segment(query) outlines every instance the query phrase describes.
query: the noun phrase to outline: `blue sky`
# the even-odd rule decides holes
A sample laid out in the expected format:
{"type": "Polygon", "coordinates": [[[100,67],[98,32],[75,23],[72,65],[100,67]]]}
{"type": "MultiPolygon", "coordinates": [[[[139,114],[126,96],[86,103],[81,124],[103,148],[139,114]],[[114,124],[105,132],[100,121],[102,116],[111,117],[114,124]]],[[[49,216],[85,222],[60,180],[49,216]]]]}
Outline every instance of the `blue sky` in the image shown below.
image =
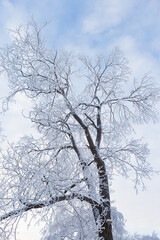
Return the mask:
{"type": "MultiPolygon", "coordinates": [[[[0,43],[1,46],[9,42],[10,38],[7,29],[14,29],[18,24],[25,23],[33,16],[40,25],[46,21],[50,22],[44,32],[49,47],[54,48],[65,48],[80,53],[95,54],[101,52],[106,53],[115,46],[119,46],[122,51],[129,61],[129,65],[137,78],[147,72],[151,72],[156,82],[159,83],[160,69],[160,0],[40,0],[0,0],[0,30],[1,28],[0,43]]],[[[137,196],[131,185],[128,184],[125,180],[119,179],[119,182],[112,183],[116,191],[113,196],[116,200],[116,204],[127,220],[127,224],[128,230],[132,232],[136,231],[142,233],[150,233],[154,230],[160,234],[159,225],[160,227],[160,210],[159,206],[160,198],[160,186],[159,188],[160,177],[153,177],[153,181],[148,183],[148,191],[141,193],[137,196]],[[123,193],[124,185],[126,190],[123,193]]],[[[155,125],[151,124],[150,127],[138,127],[138,137],[144,136],[144,140],[148,142],[151,150],[150,161],[152,161],[154,167],[160,169],[160,163],[159,158],[160,152],[159,148],[160,132],[160,124],[155,125]]],[[[6,133],[14,135],[23,131],[23,124],[16,127],[16,120],[14,128],[16,132],[13,131],[13,120],[16,115],[17,108],[12,110],[3,127],[6,133]],[[9,124],[12,115],[12,128],[9,124]]],[[[0,94],[5,83],[0,83],[0,94]]]]}
{"type": "Polygon", "coordinates": [[[42,23],[46,21],[50,21],[48,28],[48,33],[51,38],[49,42],[52,41],[53,47],[68,47],[73,45],[76,48],[83,47],[96,50],[107,50],[108,46],[117,44],[121,45],[121,39],[128,37],[136,42],[136,47],[141,49],[142,52],[149,52],[159,59],[159,55],[157,47],[160,36],[160,16],[159,14],[160,4],[159,0],[100,0],[61,0],[57,1],[53,0],[45,0],[41,1],[33,0],[26,0],[22,1],[18,0],[0,0],[1,22],[1,27],[5,33],[5,27],[11,28],[20,23],[25,22],[33,15],[38,22],[42,23]]]}

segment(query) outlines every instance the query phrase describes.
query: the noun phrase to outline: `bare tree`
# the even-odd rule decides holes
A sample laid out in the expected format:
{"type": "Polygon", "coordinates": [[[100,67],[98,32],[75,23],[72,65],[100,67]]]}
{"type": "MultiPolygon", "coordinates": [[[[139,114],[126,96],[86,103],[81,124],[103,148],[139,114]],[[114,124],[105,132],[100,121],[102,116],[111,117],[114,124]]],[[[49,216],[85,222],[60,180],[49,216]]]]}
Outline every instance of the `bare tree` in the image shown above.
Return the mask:
{"type": "Polygon", "coordinates": [[[41,36],[42,29],[33,22],[19,28],[12,34],[13,39],[11,44],[0,51],[0,66],[7,76],[11,93],[2,104],[5,111],[8,107],[9,102],[19,93],[24,94],[27,98],[32,100],[33,107],[28,116],[38,133],[36,136],[25,136],[17,143],[11,143],[5,152],[1,153],[1,168],[0,219],[3,231],[17,222],[20,217],[25,215],[29,212],[39,214],[43,220],[54,220],[53,234],[55,239],[90,239],[113,240],[112,229],[111,206],[109,186],[109,178],[116,172],[124,176],[134,176],[135,186],[142,183],[145,177],[150,177],[152,169],[146,160],[149,151],[146,145],[139,140],[133,139],[133,126],[156,119],[156,112],[154,105],[159,98],[159,91],[152,83],[151,79],[146,75],[139,81],[132,82],[126,60],[116,48],[107,57],[100,55],[93,58],[84,56],[78,56],[65,52],[50,51],[45,47],[45,42],[41,36]]]}

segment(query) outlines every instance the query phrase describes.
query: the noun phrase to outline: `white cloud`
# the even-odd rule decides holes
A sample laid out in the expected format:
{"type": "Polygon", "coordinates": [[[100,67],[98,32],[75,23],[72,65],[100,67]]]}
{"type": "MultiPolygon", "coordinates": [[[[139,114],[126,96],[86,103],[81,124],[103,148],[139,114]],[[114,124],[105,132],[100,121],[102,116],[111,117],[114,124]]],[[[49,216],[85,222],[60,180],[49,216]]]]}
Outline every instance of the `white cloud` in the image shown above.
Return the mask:
{"type": "Polygon", "coordinates": [[[133,75],[135,75],[138,77],[142,77],[142,75],[146,73],[150,73],[155,79],[159,79],[160,72],[159,65],[159,64],[156,59],[152,54],[152,52],[151,52],[146,49],[144,49],[142,50],[137,41],[137,39],[129,35],[124,35],[126,36],[120,37],[115,43],[114,41],[113,45],[118,45],[129,61],[129,65],[131,69],[132,71],[133,69],[133,75]]]}
{"type": "Polygon", "coordinates": [[[27,16],[26,12],[22,6],[16,4],[16,5],[11,3],[11,1],[7,0],[2,0],[3,11],[4,11],[6,16],[5,23],[5,28],[10,29],[14,29],[19,25],[23,23],[27,18],[27,16]]]}
{"type": "Polygon", "coordinates": [[[113,27],[121,23],[121,22],[129,12],[131,8],[133,5],[133,1],[121,0],[122,1],[116,0],[96,0],[93,7],[93,10],[89,16],[87,16],[83,23],[83,28],[84,32],[89,33],[96,34],[102,32],[111,27],[113,27]]]}

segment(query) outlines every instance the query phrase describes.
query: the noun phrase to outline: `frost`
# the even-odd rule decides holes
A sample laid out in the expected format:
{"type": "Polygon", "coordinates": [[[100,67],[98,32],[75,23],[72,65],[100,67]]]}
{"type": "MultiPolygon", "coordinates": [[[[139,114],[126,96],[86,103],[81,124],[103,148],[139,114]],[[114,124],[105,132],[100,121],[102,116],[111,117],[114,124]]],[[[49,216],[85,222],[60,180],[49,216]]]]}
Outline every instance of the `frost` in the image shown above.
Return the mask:
{"type": "Polygon", "coordinates": [[[112,174],[116,172],[124,176],[130,176],[134,179],[135,187],[143,183],[144,178],[149,178],[154,171],[146,161],[149,151],[146,144],[139,140],[133,139],[133,132],[134,123],[143,123],[156,118],[156,111],[154,103],[159,99],[159,89],[152,83],[150,78],[146,75],[137,83],[133,82],[133,88],[129,94],[126,86],[129,79],[129,71],[126,60],[118,49],[113,50],[108,56],[99,55],[92,59],[85,56],[76,56],[64,51],[59,52],[48,50],[41,35],[42,28],[38,27],[34,21],[17,29],[14,33],[12,44],[0,50],[0,68],[7,76],[11,91],[9,96],[4,100],[2,108],[5,112],[9,107],[10,101],[14,100],[17,93],[23,93],[28,99],[32,100],[32,108],[26,117],[30,120],[38,134],[31,136],[24,136],[19,142],[9,143],[7,148],[1,152],[1,168],[0,219],[2,232],[13,232],[20,217],[27,216],[28,212],[39,215],[41,220],[46,222],[46,228],[54,239],[113,239],[111,224],[113,220],[113,233],[114,231],[114,218],[111,214],[110,192],[109,188],[112,174]],[[85,90],[78,97],[77,81],[82,80],[85,84],[85,90]],[[53,224],[53,230],[49,227],[53,224]]]}

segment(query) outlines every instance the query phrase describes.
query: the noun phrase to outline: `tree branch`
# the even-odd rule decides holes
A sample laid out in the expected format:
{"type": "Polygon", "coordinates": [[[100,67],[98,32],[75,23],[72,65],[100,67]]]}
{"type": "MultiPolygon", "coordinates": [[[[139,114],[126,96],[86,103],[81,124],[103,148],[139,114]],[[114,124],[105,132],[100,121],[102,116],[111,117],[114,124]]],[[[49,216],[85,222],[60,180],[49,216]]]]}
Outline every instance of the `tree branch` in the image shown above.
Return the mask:
{"type": "Polygon", "coordinates": [[[82,201],[86,201],[86,202],[95,206],[98,208],[101,208],[100,204],[91,198],[82,195],[77,193],[73,193],[69,195],[63,195],[55,197],[48,201],[44,201],[29,203],[25,203],[26,206],[15,210],[13,210],[1,216],[0,217],[0,221],[2,221],[12,216],[14,216],[24,213],[22,212],[26,212],[32,209],[37,209],[49,206],[55,204],[57,202],[65,201],[66,200],[70,200],[76,198],[82,201]]]}

